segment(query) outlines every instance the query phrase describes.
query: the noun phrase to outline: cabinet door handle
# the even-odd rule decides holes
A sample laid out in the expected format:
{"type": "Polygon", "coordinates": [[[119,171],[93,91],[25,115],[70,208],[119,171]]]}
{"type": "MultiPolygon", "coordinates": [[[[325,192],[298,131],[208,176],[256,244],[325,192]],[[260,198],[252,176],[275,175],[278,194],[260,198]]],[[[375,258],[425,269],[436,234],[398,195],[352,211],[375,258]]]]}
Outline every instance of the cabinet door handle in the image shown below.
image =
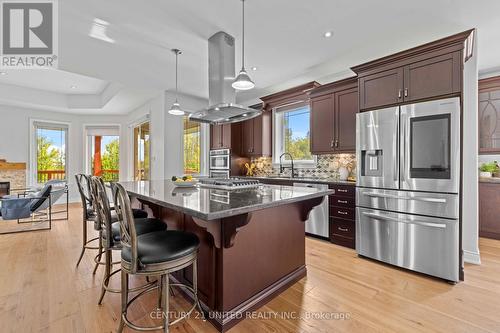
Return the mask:
{"type": "Polygon", "coordinates": [[[338,227],[338,230],[345,232],[346,232],[350,231],[346,228],[338,227]]]}
{"type": "Polygon", "coordinates": [[[348,215],[348,213],[344,211],[337,211],[339,214],[344,215],[348,215]]]}
{"type": "Polygon", "coordinates": [[[334,148],[334,140],[331,140],[330,147],[333,148],[334,148]]]}
{"type": "Polygon", "coordinates": [[[338,193],[339,192],[347,193],[348,191],[344,189],[337,189],[338,193]]]}
{"type": "Polygon", "coordinates": [[[404,96],[407,97],[408,97],[408,88],[405,88],[404,91],[404,96]]]}
{"type": "Polygon", "coordinates": [[[345,200],[337,200],[338,203],[347,204],[347,201],[345,200]]]}
{"type": "Polygon", "coordinates": [[[402,95],[402,91],[400,88],[398,91],[398,99],[401,99],[402,95]]]}
{"type": "Polygon", "coordinates": [[[338,148],[339,143],[338,140],[335,140],[335,148],[338,148]]]}

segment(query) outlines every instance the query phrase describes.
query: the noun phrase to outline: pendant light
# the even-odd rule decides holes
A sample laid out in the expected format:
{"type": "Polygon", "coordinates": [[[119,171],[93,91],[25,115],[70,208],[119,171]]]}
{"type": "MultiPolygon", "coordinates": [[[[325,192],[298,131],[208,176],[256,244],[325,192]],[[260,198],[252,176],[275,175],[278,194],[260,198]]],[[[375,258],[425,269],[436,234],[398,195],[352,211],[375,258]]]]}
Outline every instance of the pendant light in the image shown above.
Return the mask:
{"type": "Polygon", "coordinates": [[[254,83],[249,76],[244,66],[244,53],[245,47],[244,49],[245,41],[245,15],[244,6],[245,0],[241,0],[242,2],[242,67],[234,82],[232,83],[232,87],[237,90],[249,90],[255,87],[254,83]]]}
{"type": "Polygon", "coordinates": [[[183,53],[178,49],[172,49],[172,52],[175,53],[176,60],[175,71],[175,92],[176,90],[175,97],[175,101],[172,105],[168,113],[172,115],[177,115],[181,116],[185,114],[185,112],[184,111],[180,109],[180,105],[178,101],[178,55],[183,53]]]}

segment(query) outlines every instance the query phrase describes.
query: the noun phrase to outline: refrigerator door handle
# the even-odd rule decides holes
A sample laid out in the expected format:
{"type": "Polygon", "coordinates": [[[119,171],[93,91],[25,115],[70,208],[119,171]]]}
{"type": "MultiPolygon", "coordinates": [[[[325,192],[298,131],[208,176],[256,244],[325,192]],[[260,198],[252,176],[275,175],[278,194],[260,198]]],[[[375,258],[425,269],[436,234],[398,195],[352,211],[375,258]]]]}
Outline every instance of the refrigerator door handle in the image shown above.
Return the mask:
{"type": "Polygon", "coordinates": [[[363,195],[371,197],[377,197],[384,198],[397,199],[413,201],[420,201],[434,203],[445,203],[447,202],[446,198],[442,198],[422,197],[406,197],[388,194],[379,193],[373,192],[365,192],[367,193],[363,193],[363,195]]]}
{"type": "Polygon", "coordinates": [[[362,214],[372,218],[389,221],[394,222],[402,223],[411,224],[422,226],[437,228],[445,229],[446,228],[446,224],[442,223],[435,223],[422,221],[414,220],[406,220],[378,214],[366,212],[362,212],[364,213],[362,214]]]}
{"type": "MultiPolygon", "coordinates": [[[[398,158],[399,150],[399,142],[398,138],[399,132],[399,117],[397,117],[397,121],[395,123],[393,135],[393,156],[392,156],[394,163],[393,180],[398,183],[399,183],[399,156],[398,158]]],[[[397,116],[398,112],[396,112],[397,116]]],[[[398,186],[399,188],[399,184],[397,184],[398,186]]]]}

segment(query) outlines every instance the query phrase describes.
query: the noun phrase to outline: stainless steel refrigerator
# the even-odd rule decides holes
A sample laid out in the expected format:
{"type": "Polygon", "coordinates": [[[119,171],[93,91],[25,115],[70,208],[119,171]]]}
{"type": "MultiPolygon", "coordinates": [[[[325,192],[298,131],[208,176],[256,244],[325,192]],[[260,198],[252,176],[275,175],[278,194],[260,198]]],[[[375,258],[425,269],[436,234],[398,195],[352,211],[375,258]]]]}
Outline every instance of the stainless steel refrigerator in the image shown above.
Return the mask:
{"type": "Polygon", "coordinates": [[[388,263],[455,282],[459,280],[462,267],[461,259],[459,208],[461,162],[460,151],[460,100],[458,97],[358,113],[356,125],[357,144],[356,247],[358,254],[388,263]]]}

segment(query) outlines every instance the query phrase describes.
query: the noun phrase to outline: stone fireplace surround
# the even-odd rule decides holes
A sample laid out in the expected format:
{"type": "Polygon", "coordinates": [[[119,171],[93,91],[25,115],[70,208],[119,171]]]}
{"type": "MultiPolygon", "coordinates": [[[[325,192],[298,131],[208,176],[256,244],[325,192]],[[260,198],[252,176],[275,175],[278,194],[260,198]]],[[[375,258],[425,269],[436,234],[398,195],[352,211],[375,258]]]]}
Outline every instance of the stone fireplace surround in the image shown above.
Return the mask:
{"type": "Polygon", "coordinates": [[[0,159],[0,182],[10,182],[10,191],[17,189],[24,188],[26,187],[26,163],[18,163],[8,162],[4,159],[0,159]]]}

